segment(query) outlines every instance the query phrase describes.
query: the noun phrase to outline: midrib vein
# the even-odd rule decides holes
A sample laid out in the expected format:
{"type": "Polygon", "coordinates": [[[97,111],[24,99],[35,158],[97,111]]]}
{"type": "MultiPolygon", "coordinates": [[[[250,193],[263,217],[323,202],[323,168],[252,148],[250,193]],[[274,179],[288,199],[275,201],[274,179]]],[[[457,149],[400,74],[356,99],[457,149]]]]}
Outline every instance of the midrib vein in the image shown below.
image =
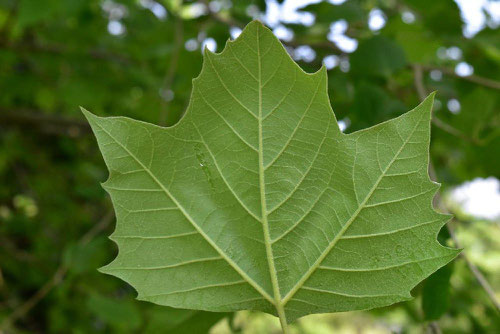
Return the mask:
{"type": "Polygon", "coordinates": [[[358,208],[331,242],[325,250],[307,272],[302,277],[297,283],[286,295],[283,299],[282,304],[286,305],[287,303],[304,284],[320,265],[336,244],[341,238],[350,226],[356,219],[361,211],[365,208],[366,204],[369,200],[383,178],[409,141],[413,135],[421,120],[421,118],[415,126],[404,142],[378,178],[358,208]]]}
{"type": "Polygon", "coordinates": [[[262,124],[263,120],[262,103],[262,70],[260,46],[260,35],[259,26],[257,26],[257,34],[256,38],[257,42],[258,78],[259,90],[258,91],[259,94],[258,99],[258,133],[259,147],[258,151],[259,159],[259,176],[262,222],[266,252],[274,298],[274,305],[277,311],[284,332],[287,332],[287,325],[286,316],[281,297],[276,269],[274,259],[268,221],[268,215],[266,201],[265,178],[265,173],[263,151],[263,129],[262,124]]]}
{"type": "Polygon", "coordinates": [[[275,301],[262,287],[243,271],[232,259],[228,257],[208,235],[196,224],[194,220],[185,209],[155,175],[124,145],[120,142],[109,132],[99,124],[96,122],[95,124],[134,159],[141,167],[145,171],[146,171],[153,180],[165,193],[175,204],[200,235],[225,259],[228,264],[232,266],[235,271],[239,274],[258,292],[267,300],[274,305],[275,301]]]}

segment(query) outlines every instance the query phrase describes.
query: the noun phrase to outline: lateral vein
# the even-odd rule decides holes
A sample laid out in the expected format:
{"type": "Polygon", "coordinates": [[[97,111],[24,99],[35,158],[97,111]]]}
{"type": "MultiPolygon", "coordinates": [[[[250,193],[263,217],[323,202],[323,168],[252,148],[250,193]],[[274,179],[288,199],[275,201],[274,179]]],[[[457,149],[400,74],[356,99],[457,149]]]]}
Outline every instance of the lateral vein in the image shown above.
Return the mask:
{"type": "Polygon", "coordinates": [[[370,190],[363,201],[358,208],[353,214],[340,231],[330,243],[323,253],[321,254],[315,262],[296,284],[292,288],[283,299],[283,303],[286,304],[304,284],[307,280],[312,274],[320,265],[324,259],[334,247],[338,241],[364,208],[366,204],[369,200],[383,178],[392,165],[397,159],[400,154],[405,147],[407,143],[411,138],[416,130],[421,121],[421,118],[416,124],[413,129],[389,163],[383,171],[370,190]]]}
{"type": "Polygon", "coordinates": [[[273,298],[256,282],[235,263],[232,259],[228,257],[210,237],[196,224],[194,220],[185,209],[162,183],[129,149],[120,142],[105,129],[100,124],[96,123],[99,128],[104,132],[133,158],[149,175],[162,189],[172,200],[187,219],[200,234],[244,279],[265,298],[271,303],[274,304],[273,298]]]}

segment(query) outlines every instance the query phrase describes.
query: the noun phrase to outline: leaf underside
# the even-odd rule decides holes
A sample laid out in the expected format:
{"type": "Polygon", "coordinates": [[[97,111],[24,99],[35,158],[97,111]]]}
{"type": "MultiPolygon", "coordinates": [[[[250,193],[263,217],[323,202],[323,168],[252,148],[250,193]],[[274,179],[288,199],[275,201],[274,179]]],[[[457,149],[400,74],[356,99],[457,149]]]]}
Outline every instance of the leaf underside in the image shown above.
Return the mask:
{"type": "Polygon", "coordinates": [[[327,95],[327,77],[325,67],[313,74],[304,73],[269,30],[256,20],[248,25],[238,39],[228,42],[222,54],[205,51],[202,73],[194,80],[190,104],[182,120],[174,126],[165,128],[122,117],[101,118],[85,111],[111,174],[103,186],[111,196],[117,216],[117,227],[111,237],[119,246],[118,258],[101,270],[129,282],[138,292],[138,299],[174,307],[214,311],[258,310],[286,317],[288,323],[305,314],[368,309],[411,299],[410,290],[419,282],[455,257],[459,251],[441,246],[435,237],[448,217],[434,211],[431,204],[438,185],[430,181],[427,173],[432,95],[414,109],[395,119],[355,133],[343,134],[339,129],[327,95]]]}

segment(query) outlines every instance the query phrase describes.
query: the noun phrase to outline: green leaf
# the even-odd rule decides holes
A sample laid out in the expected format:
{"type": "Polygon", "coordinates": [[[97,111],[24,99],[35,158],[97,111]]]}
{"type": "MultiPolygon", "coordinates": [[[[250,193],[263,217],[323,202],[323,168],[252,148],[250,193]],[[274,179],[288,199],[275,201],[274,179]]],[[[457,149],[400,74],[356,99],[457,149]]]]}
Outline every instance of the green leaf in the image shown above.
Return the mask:
{"type": "Polygon", "coordinates": [[[438,320],[441,316],[447,312],[450,302],[450,279],[453,272],[453,263],[449,263],[430,276],[424,283],[422,293],[422,308],[425,320],[438,320]]]}
{"type": "Polygon", "coordinates": [[[455,257],[458,251],[441,246],[436,240],[436,234],[449,217],[433,211],[431,202],[438,185],[430,181],[427,173],[432,95],[416,108],[400,117],[365,130],[346,135],[340,131],[329,103],[325,67],[313,74],[304,73],[293,61],[273,34],[259,22],[251,22],[235,42],[228,42],[221,55],[206,51],[202,72],[194,81],[190,104],[183,118],[175,126],[164,128],[122,117],[101,118],[84,111],[93,129],[111,175],[103,186],[110,193],[116,210],[117,226],[111,238],[120,246],[117,258],[101,270],[129,282],[138,292],[139,299],[173,307],[223,312],[246,309],[257,310],[279,315],[283,325],[305,314],[375,308],[409,299],[412,287],[455,257]]]}
{"type": "Polygon", "coordinates": [[[91,312],[110,325],[117,328],[126,329],[129,331],[137,330],[141,326],[142,320],[136,304],[132,304],[130,300],[118,300],[95,294],[89,297],[86,307],[91,312]]]}
{"type": "MultiPolygon", "coordinates": [[[[439,269],[425,280],[422,285],[422,309],[424,316],[424,320],[431,321],[437,320],[448,311],[450,303],[450,280],[454,267],[454,263],[452,262],[439,269]]],[[[442,228],[438,235],[438,240],[441,244],[445,244],[450,237],[449,232],[447,228],[442,228]]]]}
{"type": "Polygon", "coordinates": [[[364,12],[361,2],[350,0],[352,1],[347,1],[341,4],[335,5],[331,3],[326,2],[322,2],[313,4],[307,6],[302,10],[314,12],[316,16],[316,22],[329,24],[335,21],[340,20],[345,20],[349,22],[359,22],[357,21],[366,22],[368,14],[364,12]]]}
{"type": "Polygon", "coordinates": [[[58,10],[60,5],[57,1],[51,0],[45,1],[27,0],[20,1],[18,18],[17,23],[20,28],[23,28],[30,25],[35,24],[47,19],[52,15],[58,10]]]}
{"type": "Polygon", "coordinates": [[[398,70],[402,69],[406,64],[406,60],[404,50],[396,43],[392,40],[384,36],[376,36],[365,40],[361,41],[358,48],[351,56],[351,65],[354,72],[362,76],[370,75],[388,77],[398,70]]]}
{"type": "Polygon", "coordinates": [[[409,25],[398,19],[392,21],[391,28],[395,35],[395,40],[404,51],[408,61],[412,63],[433,63],[436,57],[437,51],[442,44],[439,39],[436,38],[432,35],[425,34],[425,29],[420,25],[415,24],[409,25]]]}
{"type": "Polygon", "coordinates": [[[456,2],[452,0],[443,0],[438,2],[431,0],[404,0],[410,7],[417,12],[427,27],[437,35],[460,35],[463,22],[462,21],[460,15],[460,11],[456,2]]]}
{"type": "Polygon", "coordinates": [[[151,312],[149,314],[147,326],[142,332],[145,333],[163,333],[167,334],[188,333],[208,333],[211,327],[212,327],[219,321],[225,317],[230,316],[228,313],[219,313],[198,311],[167,308],[164,307],[160,309],[156,308],[151,312]]]}
{"type": "Polygon", "coordinates": [[[378,122],[383,121],[398,115],[405,111],[406,109],[403,103],[398,100],[392,98],[382,89],[379,86],[363,81],[358,84],[355,91],[354,102],[351,108],[351,114],[348,115],[353,125],[350,129],[357,130],[378,122]]]}

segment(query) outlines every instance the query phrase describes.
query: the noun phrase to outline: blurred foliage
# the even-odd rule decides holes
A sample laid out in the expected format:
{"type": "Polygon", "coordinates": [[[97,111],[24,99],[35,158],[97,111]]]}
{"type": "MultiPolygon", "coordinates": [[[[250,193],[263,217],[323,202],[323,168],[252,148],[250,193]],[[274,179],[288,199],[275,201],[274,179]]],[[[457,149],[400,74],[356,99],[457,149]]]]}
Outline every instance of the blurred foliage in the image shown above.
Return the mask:
{"type": "MultiPolygon", "coordinates": [[[[192,79],[198,75],[202,65],[201,46],[216,43],[216,51],[221,51],[230,34],[254,18],[264,18],[263,13],[278,2],[233,0],[201,1],[160,0],[0,0],[0,324],[7,333],[97,333],[102,332],[203,333],[224,317],[211,331],[215,333],[239,332],[260,333],[275,331],[275,318],[243,311],[235,316],[166,308],[133,300],[136,292],[117,279],[98,273],[96,269],[111,260],[117,248],[105,237],[111,232],[113,223],[109,201],[98,183],[106,179],[105,167],[78,107],[82,106],[100,115],[125,115],[153,123],[172,125],[181,117],[189,99],[192,79]]],[[[417,105],[423,93],[438,90],[433,131],[431,155],[438,177],[445,190],[475,177],[500,176],[500,93],[500,31],[487,26],[473,37],[465,38],[462,32],[463,24],[457,4],[450,0],[348,0],[337,6],[326,1],[303,7],[300,11],[313,13],[316,19],[310,26],[289,22],[285,14],[280,25],[294,33],[284,44],[307,72],[317,71],[324,57],[330,56],[336,66],[329,70],[329,94],[338,119],[344,121],[348,133],[389,119],[417,105]],[[328,39],[333,21],[346,20],[345,36],[358,40],[358,48],[350,54],[328,39]],[[370,30],[369,19],[372,9],[382,10],[386,25],[379,30],[370,30]],[[472,65],[474,75],[466,77],[458,76],[455,67],[472,65]],[[314,57],[302,57],[300,50],[306,44],[312,48],[314,57]]],[[[428,320],[436,320],[443,333],[499,333],[500,329],[498,314],[461,259],[416,288],[414,301],[368,312],[305,317],[293,327],[299,333],[321,333],[353,331],[410,333],[428,330],[428,320]],[[439,304],[428,300],[439,296],[439,304]]],[[[500,287],[500,233],[498,224],[471,220],[466,217],[457,230],[467,252],[495,287],[500,287]]]]}

